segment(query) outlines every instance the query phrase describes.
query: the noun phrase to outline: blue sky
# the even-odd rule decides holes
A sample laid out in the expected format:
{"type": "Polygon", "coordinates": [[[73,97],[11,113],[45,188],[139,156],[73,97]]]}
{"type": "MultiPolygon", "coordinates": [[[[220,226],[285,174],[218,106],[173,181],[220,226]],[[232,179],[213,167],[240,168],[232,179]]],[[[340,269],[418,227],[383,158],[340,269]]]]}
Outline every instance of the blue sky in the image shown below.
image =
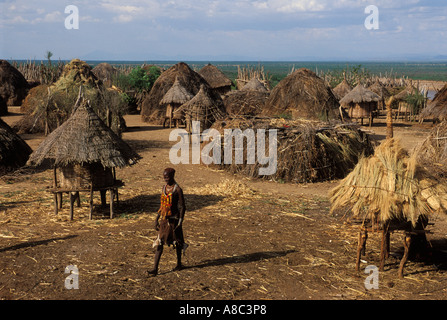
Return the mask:
{"type": "Polygon", "coordinates": [[[132,60],[242,60],[260,61],[341,60],[400,60],[429,59],[441,56],[447,57],[447,0],[442,0],[356,0],[231,0],[216,1],[194,0],[165,1],[159,0],[132,0],[124,2],[116,0],[82,1],[41,0],[37,1],[13,0],[0,0],[0,58],[11,59],[44,59],[46,51],[53,51],[53,59],[132,60]],[[379,30],[367,30],[363,24],[368,16],[364,8],[374,4],[379,10],[379,30]],[[79,10],[79,29],[66,30],[64,22],[68,15],[64,11],[67,5],[75,5],[79,10]]]}

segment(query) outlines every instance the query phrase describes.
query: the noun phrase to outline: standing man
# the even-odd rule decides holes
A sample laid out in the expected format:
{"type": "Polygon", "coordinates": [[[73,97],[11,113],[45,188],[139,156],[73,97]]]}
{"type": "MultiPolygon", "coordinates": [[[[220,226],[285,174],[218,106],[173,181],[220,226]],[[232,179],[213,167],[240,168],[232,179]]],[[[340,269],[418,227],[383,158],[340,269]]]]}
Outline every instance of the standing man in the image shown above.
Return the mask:
{"type": "Polygon", "coordinates": [[[177,256],[177,265],[174,269],[174,271],[181,270],[183,267],[181,260],[182,250],[184,251],[188,245],[184,241],[182,225],[184,220],[185,210],[185,203],[182,189],[180,187],[175,180],[175,170],[172,168],[166,168],[163,173],[163,177],[166,184],[163,186],[161,196],[161,204],[155,222],[155,228],[158,232],[158,236],[153,245],[156,249],[153,269],[148,271],[148,275],[156,276],[158,272],[158,268],[164,245],[173,245],[176,250],[177,256]]]}

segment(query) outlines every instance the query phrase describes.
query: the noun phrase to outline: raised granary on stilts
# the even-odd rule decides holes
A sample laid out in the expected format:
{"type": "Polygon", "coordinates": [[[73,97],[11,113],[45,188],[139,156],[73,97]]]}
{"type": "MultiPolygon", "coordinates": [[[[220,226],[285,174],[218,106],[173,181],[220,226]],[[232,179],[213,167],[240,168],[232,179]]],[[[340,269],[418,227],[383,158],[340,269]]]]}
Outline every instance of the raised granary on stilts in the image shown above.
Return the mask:
{"type": "Polygon", "coordinates": [[[197,72],[205,79],[212,89],[218,93],[222,96],[231,91],[231,87],[233,83],[224,73],[215,66],[209,63],[197,72]]]}
{"type": "Polygon", "coordinates": [[[341,106],[347,109],[347,112],[350,118],[355,119],[361,119],[361,123],[363,126],[363,118],[369,119],[369,125],[371,126],[373,121],[374,115],[378,108],[378,104],[380,97],[375,93],[371,91],[366,89],[363,85],[359,84],[353,90],[343,97],[340,101],[341,106]]]}
{"type": "Polygon", "coordinates": [[[116,179],[115,169],[135,164],[141,158],[135,151],[106,125],[92,109],[87,101],[83,100],[76,105],[70,118],[48,136],[31,155],[27,163],[28,166],[48,168],[52,167],[54,171],[53,187],[49,190],[55,195],[55,214],[61,206],[62,193],[70,193],[70,219],[73,219],[73,203],[79,196],[79,192],[90,192],[90,219],[92,218],[93,206],[93,191],[100,191],[102,203],[105,206],[105,197],[107,190],[110,195],[110,218],[113,218],[113,208],[114,198],[118,199],[118,188],[124,185],[122,181],[116,179]]]}
{"type": "Polygon", "coordinates": [[[417,157],[406,152],[395,139],[387,139],[381,145],[377,147],[373,156],[362,158],[349,175],[344,179],[330,193],[331,213],[339,213],[351,223],[357,222],[361,224],[356,264],[356,269],[359,270],[361,254],[365,246],[369,231],[378,231],[382,233],[382,240],[380,260],[380,270],[384,270],[384,262],[389,253],[389,240],[391,232],[400,230],[404,232],[404,255],[400,264],[398,273],[399,277],[403,277],[403,269],[410,252],[410,245],[422,244],[418,251],[423,254],[426,248],[426,227],[430,218],[435,214],[447,212],[447,186],[444,181],[437,179],[417,163],[417,157]]]}
{"type": "Polygon", "coordinates": [[[350,92],[351,92],[353,88],[352,87],[345,78],[341,83],[340,83],[332,90],[335,96],[339,101],[350,92]]]}

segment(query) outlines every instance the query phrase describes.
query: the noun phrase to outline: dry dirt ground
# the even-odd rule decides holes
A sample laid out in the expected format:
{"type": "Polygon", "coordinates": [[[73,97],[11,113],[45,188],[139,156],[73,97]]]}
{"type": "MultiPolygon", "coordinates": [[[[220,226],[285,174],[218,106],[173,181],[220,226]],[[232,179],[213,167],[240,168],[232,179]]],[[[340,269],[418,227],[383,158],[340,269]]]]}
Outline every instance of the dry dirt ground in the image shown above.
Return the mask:
{"type": "MultiPolygon", "coordinates": [[[[161,178],[164,167],[171,166],[168,155],[172,142],[167,141],[170,130],[140,122],[140,115],[127,115],[126,120],[130,130],[122,136],[144,158],[134,166],[118,170],[117,174],[125,183],[119,194],[120,202],[113,219],[108,219],[108,210],[100,207],[99,195],[95,195],[95,210],[93,220],[89,220],[87,195],[81,194],[81,208],[75,208],[74,221],[69,221],[69,207],[66,195],[63,209],[56,216],[53,212],[53,199],[46,189],[52,182],[52,170],[26,175],[17,175],[0,181],[0,299],[115,300],[237,300],[241,299],[306,300],[348,300],[445,299],[447,295],[447,223],[443,217],[437,217],[428,237],[432,246],[432,255],[428,261],[408,261],[404,279],[397,278],[397,269],[403,249],[401,233],[391,235],[391,255],[379,276],[378,289],[366,290],[364,269],[369,265],[378,265],[380,235],[372,233],[368,239],[366,256],[362,257],[361,272],[355,272],[355,262],[358,227],[344,224],[341,218],[329,215],[328,192],[337,182],[296,185],[247,179],[200,165],[176,165],[178,183],[183,187],[187,204],[187,210],[184,228],[186,241],[189,245],[184,258],[185,270],[171,271],[176,263],[174,250],[166,247],[160,265],[160,275],[148,278],[145,271],[152,267],[154,254],[152,243],[156,236],[153,226],[163,182],[161,178]],[[79,272],[79,288],[70,290],[65,287],[66,267],[75,265],[79,272]]],[[[410,150],[426,136],[430,125],[396,124],[395,133],[410,150]]],[[[370,128],[374,139],[382,139],[386,129],[381,122],[370,128]]],[[[44,137],[37,135],[23,135],[34,150],[44,137]]],[[[11,115],[3,118],[12,125],[20,117],[15,108],[11,115]]]]}

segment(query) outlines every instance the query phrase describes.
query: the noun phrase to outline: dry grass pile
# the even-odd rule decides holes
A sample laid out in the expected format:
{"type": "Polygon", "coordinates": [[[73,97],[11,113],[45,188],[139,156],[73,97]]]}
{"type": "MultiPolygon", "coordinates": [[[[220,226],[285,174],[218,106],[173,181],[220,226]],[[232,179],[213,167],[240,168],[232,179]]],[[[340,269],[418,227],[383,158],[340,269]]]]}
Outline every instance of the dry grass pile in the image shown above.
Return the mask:
{"type": "Polygon", "coordinates": [[[122,116],[126,113],[126,105],[120,94],[114,90],[110,90],[105,88],[102,83],[94,74],[91,67],[86,63],[80,60],[76,59],[65,65],[63,73],[59,79],[54,83],[50,85],[41,85],[32,89],[26,98],[22,106],[22,110],[25,114],[23,118],[16,124],[15,129],[23,133],[43,133],[48,134],[61,125],[71,115],[73,107],[78,97],[81,86],[83,96],[90,101],[95,111],[106,123],[110,127],[117,133],[122,132],[125,128],[125,123],[122,116]]]}
{"type": "Polygon", "coordinates": [[[420,217],[427,218],[435,212],[447,210],[447,185],[432,176],[417,163],[416,156],[410,156],[395,139],[388,139],[377,147],[373,156],[362,158],[352,172],[335,188],[330,192],[331,212],[335,212],[339,210],[346,210],[345,217],[355,219],[372,222],[381,225],[394,220],[408,222],[415,226],[420,217]]]}
{"type": "Polygon", "coordinates": [[[313,72],[307,69],[302,68],[294,72],[279,82],[272,91],[262,114],[264,116],[273,116],[286,115],[294,119],[303,119],[324,121],[338,119],[340,118],[339,103],[329,86],[313,72]]]}
{"type": "MultiPolygon", "coordinates": [[[[277,129],[277,169],[275,175],[260,177],[267,179],[272,179],[279,182],[291,182],[302,183],[324,181],[345,177],[348,172],[356,165],[361,155],[369,155],[374,151],[368,135],[353,125],[332,125],[315,121],[278,119],[274,118],[235,118],[218,121],[212,126],[223,135],[225,129],[239,129],[243,132],[247,129],[253,129],[256,135],[257,129],[266,129],[266,155],[268,155],[269,134],[268,130],[277,129]]],[[[234,160],[236,144],[233,142],[233,159],[232,164],[225,164],[219,165],[224,169],[234,173],[240,173],[249,177],[259,177],[259,168],[264,167],[257,162],[253,164],[247,164],[246,154],[247,150],[246,139],[244,139],[244,164],[235,164],[234,160]]]]}
{"type": "Polygon", "coordinates": [[[229,115],[234,116],[255,116],[261,113],[270,94],[266,91],[242,90],[236,90],[230,92],[224,96],[223,101],[226,111],[229,115]]]}
{"type": "Polygon", "coordinates": [[[440,178],[447,178],[447,121],[443,121],[435,126],[432,130],[429,135],[421,145],[415,152],[418,157],[418,161],[431,172],[440,178]]]}
{"type": "MultiPolygon", "coordinates": [[[[21,105],[23,100],[26,96],[30,87],[27,81],[23,75],[13,66],[9,62],[5,60],[0,60],[0,95],[5,102],[9,106],[17,106],[21,105]]],[[[2,115],[1,110],[0,111],[0,115],[2,115]]]]}
{"type": "Polygon", "coordinates": [[[426,108],[423,109],[421,113],[421,117],[424,118],[430,118],[441,120],[445,120],[447,117],[447,85],[445,85],[435,96],[432,102],[429,103],[426,108]]]}

